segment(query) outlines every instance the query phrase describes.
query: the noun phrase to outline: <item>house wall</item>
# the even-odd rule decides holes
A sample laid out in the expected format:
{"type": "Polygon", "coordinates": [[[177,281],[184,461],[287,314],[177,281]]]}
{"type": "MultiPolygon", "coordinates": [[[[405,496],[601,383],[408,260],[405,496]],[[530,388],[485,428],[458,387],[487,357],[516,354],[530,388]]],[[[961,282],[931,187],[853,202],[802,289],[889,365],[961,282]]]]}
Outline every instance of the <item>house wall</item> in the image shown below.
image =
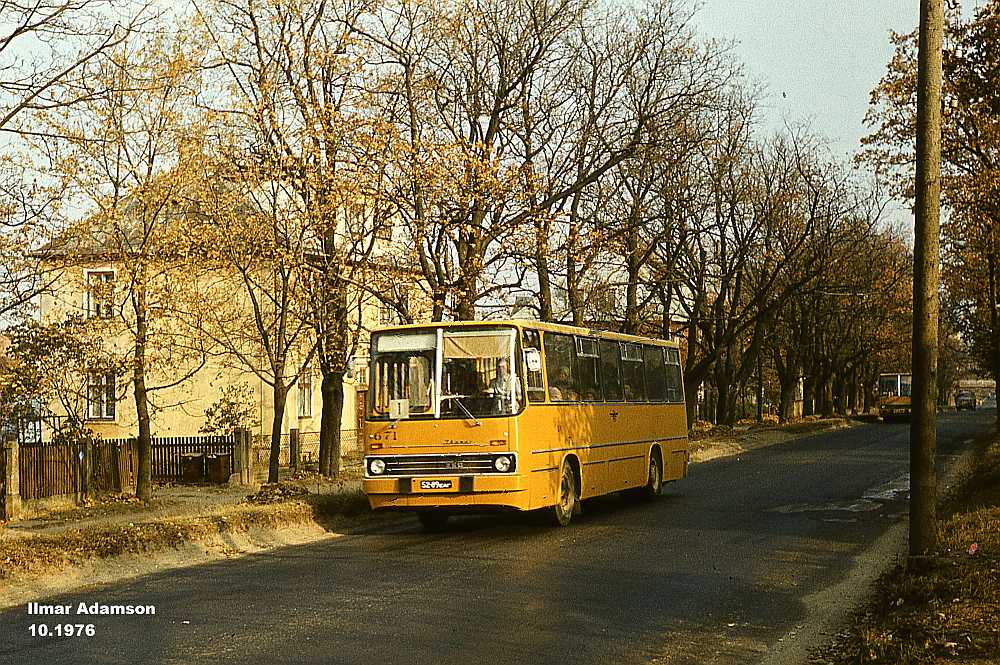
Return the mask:
{"type": "MultiPolygon", "coordinates": [[[[264,437],[270,433],[273,414],[272,388],[256,374],[226,357],[216,347],[206,360],[154,350],[146,380],[149,387],[177,384],[151,393],[151,434],[159,437],[196,435],[205,421],[205,410],[220,398],[224,388],[245,383],[252,388],[259,419],[256,433],[264,437]],[[179,378],[191,372],[191,377],[177,383],[179,378]]],[[[69,267],[50,265],[48,274],[54,286],[40,298],[38,318],[44,322],[59,321],[73,315],[87,316],[87,270],[113,270],[115,265],[98,261],[77,261],[69,267]]],[[[111,420],[85,419],[89,427],[104,438],[132,437],[137,434],[137,419],[130,374],[126,374],[117,380],[115,418],[111,420]]],[[[164,293],[180,293],[179,283],[189,290],[212,288],[230,308],[240,297],[241,285],[234,283],[227,286],[217,271],[206,271],[211,276],[201,281],[196,273],[164,271],[162,288],[164,293]]],[[[320,373],[314,362],[311,416],[298,418],[299,389],[295,386],[290,389],[282,424],[282,431],[285,435],[294,428],[304,433],[319,432],[322,405],[320,373]]],[[[103,322],[94,320],[95,330],[106,329],[104,344],[118,356],[126,360],[131,354],[131,335],[121,332],[122,321],[103,322]]],[[[360,378],[367,375],[363,372],[344,381],[343,430],[354,430],[357,426],[357,398],[360,378]]],[[[381,325],[384,312],[375,298],[356,294],[353,311],[363,323],[364,330],[381,325]]],[[[359,366],[363,367],[368,349],[368,333],[363,331],[358,341],[359,366]]],[[[167,320],[158,322],[166,330],[176,334],[183,324],[167,320]]],[[[429,312],[429,304],[416,304],[419,316],[429,312]]],[[[87,413],[85,401],[77,406],[77,413],[85,417],[87,413]]],[[[49,407],[60,415],[65,412],[57,403],[49,407]]]]}

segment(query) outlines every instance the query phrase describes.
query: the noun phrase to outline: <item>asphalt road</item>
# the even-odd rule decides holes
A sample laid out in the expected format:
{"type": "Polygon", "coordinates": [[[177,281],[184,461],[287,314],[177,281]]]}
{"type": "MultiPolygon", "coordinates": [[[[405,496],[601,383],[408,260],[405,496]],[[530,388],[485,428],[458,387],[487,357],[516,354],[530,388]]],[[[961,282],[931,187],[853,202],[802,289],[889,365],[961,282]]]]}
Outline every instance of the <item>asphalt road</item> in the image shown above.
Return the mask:
{"type": "MultiPolygon", "coordinates": [[[[906,514],[907,424],[871,424],[815,436],[692,467],[689,479],[668,486],[663,497],[649,504],[613,498],[586,505],[585,514],[566,529],[545,528],[519,516],[461,518],[442,534],[423,534],[411,520],[389,520],[372,531],[231,561],[171,571],[112,586],[92,588],[47,603],[155,604],[155,616],[93,617],[94,637],[31,637],[30,623],[58,623],[51,617],[29,617],[24,607],[0,614],[0,663],[244,663],[505,663],[756,662],[784,636],[808,619],[806,598],[843,580],[855,557],[906,514]]],[[[945,460],[991,428],[994,411],[942,415],[939,427],[939,454],[945,460]]]]}

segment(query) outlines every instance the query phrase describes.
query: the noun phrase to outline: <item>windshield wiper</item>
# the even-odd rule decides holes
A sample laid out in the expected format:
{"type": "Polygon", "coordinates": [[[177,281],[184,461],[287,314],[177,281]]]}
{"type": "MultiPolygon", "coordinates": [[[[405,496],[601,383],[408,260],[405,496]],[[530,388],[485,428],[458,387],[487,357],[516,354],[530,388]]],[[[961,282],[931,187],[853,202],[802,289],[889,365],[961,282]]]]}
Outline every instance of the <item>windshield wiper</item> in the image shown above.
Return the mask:
{"type": "Polygon", "coordinates": [[[480,426],[481,422],[470,412],[461,400],[459,395],[443,395],[441,399],[452,399],[473,422],[475,426],[480,426]]]}

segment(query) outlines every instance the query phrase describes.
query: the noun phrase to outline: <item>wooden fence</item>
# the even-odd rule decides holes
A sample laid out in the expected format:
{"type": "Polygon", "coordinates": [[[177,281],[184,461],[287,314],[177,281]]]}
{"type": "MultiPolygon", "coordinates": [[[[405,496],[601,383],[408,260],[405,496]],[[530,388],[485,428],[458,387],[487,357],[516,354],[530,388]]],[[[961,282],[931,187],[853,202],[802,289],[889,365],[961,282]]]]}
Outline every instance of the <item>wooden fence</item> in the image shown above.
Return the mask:
{"type": "Polygon", "coordinates": [[[22,501],[57,496],[79,494],[82,489],[82,458],[80,454],[84,447],[75,445],[33,445],[19,447],[19,490],[22,501]]]}
{"type": "MultiPolygon", "coordinates": [[[[213,436],[167,437],[153,437],[151,444],[151,475],[154,480],[180,480],[183,475],[182,456],[186,454],[221,455],[234,454],[234,437],[230,435],[213,436]]],[[[135,460],[135,466],[130,467],[133,473],[137,466],[136,439],[110,439],[103,442],[124,449],[129,448],[128,460],[135,460]]],[[[127,457],[120,454],[120,458],[127,457]]]]}
{"type": "Polygon", "coordinates": [[[138,465],[137,450],[134,440],[102,440],[94,443],[92,450],[90,488],[96,491],[113,492],[135,492],[138,465]]]}

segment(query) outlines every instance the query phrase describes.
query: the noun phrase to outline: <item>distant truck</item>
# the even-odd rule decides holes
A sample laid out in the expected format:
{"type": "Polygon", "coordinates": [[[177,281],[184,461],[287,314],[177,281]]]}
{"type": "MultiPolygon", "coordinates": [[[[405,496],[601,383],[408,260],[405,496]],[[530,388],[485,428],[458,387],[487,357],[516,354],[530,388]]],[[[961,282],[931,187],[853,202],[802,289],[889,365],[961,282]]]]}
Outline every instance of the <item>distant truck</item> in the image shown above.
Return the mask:
{"type": "Polygon", "coordinates": [[[976,395],[973,391],[961,390],[956,393],[955,398],[956,411],[960,411],[964,409],[976,411],[977,405],[977,400],[976,395]]]}
{"type": "Polygon", "coordinates": [[[886,373],[879,376],[879,391],[878,404],[879,414],[884,422],[901,419],[909,419],[911,414],[911,403],[912,375],[908,373],[886,373]]]}

